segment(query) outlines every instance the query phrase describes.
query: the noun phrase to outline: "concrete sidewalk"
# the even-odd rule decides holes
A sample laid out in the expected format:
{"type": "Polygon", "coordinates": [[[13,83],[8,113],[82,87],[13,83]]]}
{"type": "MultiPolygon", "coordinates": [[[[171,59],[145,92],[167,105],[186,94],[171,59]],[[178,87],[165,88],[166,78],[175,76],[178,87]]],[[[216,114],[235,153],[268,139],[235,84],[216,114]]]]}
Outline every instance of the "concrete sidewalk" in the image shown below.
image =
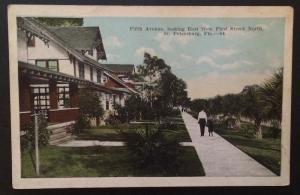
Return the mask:
{"type": "MultiPolygon", "coordinates": [[[[59,144],[56,146],[67,147],[83,147],[100,146],[124,146],[125,144],[124,142],[116,141],[108,141],[90,140],[72,140],[66,143],[59,144]]],[[[193,146],[193,143],[191,142],[181,142],[179,143],[183,146],[193,146]]]]}
{"type": "Polygon", "coordinates": [[[207,129],[205,129],[205,136],[200,137],[200,131],[199,126],[196,119],[189,114],[184,112],[182,116],[187,129],[192,140],[192,142],[201,161],[206,174],[206,176],[212,177],[241,176],[276,176],[275,174],[252,158],[224,139],[215,132],[213,137],[209,137],[207,129]]]}
{"type": "Polygon", "coordinates": [[[57,145],[57,146],[68,147],[82,147],[99,146],[124,146],[124,144],[123,142],[113,141],[106,141],[90,140],[71,140],[69,142],[57,145]]]}

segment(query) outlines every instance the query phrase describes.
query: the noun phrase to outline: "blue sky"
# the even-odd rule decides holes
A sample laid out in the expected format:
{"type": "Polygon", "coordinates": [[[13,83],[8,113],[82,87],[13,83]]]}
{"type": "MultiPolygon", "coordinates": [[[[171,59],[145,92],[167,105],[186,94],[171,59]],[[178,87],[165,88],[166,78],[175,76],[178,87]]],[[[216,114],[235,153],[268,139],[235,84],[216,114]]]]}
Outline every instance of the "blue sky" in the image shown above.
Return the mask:
{"type": "Polygon", "coordinates": [[[143,61],[143,53],[146,51],[163,59],[172,67],[172,71],[179,77],[186,81],[188,88],[188,93],[191,99],[212,97],[216,95],[222,95],[228,93],[239,93],[245,85],[258,84],[262,82],[266,79],[279,67],[283,66],[284,30],[284,18],[145,18],[141,17],[137,18],[127,17],[97,17],[95,18],[84,18],[84,26],[99,26],[104,43],[108,60],[101,63],[110,63],[131,64],[140,65],[143,61]],[[263,31],[225,31],[225,36],[165,36],[160,32],[149,32],[129,31],[130,27],[161,27],[166,29],[168,27],[190,27],[188,26],[211,28],[231,26],[243,27],[254,26],[262,27],[263,31]]]}

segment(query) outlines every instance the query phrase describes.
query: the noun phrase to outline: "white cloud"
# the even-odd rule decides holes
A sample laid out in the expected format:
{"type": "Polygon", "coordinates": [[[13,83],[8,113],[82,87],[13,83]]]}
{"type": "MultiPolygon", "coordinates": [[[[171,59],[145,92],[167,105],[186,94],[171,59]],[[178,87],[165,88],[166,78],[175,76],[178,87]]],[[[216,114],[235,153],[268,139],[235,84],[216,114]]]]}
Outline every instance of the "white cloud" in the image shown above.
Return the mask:
{"type": "Polygon", "coordinates": [[[190,56],[185,54],[180,54],[180,57],[185,60],[193,60],[193,57],[190,56]]]}
{"type": "Polygon", "coordinates": [[[172,70],[175,69],[179,70],[184,68],[184,65],[175,61],[174,61],[170,63],[170,65],[172,68],[172,70]]]}
{"type": "Polygon", "coordinates": [[[104,41],[106,43],[103,43],[107,46],[115,47],[120,48],[124,45],[123,44],[117,36],[111,36],[107,37],[104,41]]]}
{"type": "Polygon", "coordinates": [[[224,70],[235,69],[239,67],[240,67],[241,64],[238,62],[235,62],[231,63],[226,63],[219,65],[220,69],[224,70]]]}
{"type": "Polygon", "coordinates": [[[185,45],[190,42],[193,38],[194,37],[188,36],[177,36],[169,35],[167,36],[162,33],[158,33],[154,38],[155,40],[159,42],[159,45],[162,50],[167,52],[174,51],[174,46],[175,48],[176,44],[183,45],[185,45]]]}
{"type": "Polygon", "coordinates": [[[152,48],[145,47],[141,47],[137,49],[136,48],[135,55],[138,56],[143,57],[145,52],[146,52],[152,55],[152,56],[156,56],[157,55],[154,49],[152,48]]]}
{"type": "Polygon", "coordinates": [[[201,58],[200,56],[196,62],[198,64],[203,64],[213,66],[218,66],[217,62],[216,64],[215,62],[211,57],[207,56],[201,56],[201,58]]]}
{"type": "Polygon", "coordinates": [[[218,48],[220,49],[215,49],[214,48],[213,53],[218,56],[223,56],[228,57],[233,55],[237,53],[238,53],[238,51],[234,49],[230,48],[218,48]]]}
{"type": "Polygon", "coordinates": [[[107,60],[111,62],[111,61],[115,61],[119,59],[120,57],[120,55],[109,53],[107,53],[106,56],[107,56],[107,60]]]}
{"type": "Polygon", "coordinates": [[[241,60],[241,63],[248,65],[251,65],[256,64],[254,62],[246,60],[241,60]]]}
{"type": "Polygon", "coordinates": [[[194,38],[191,36],[181,36],[177,37],[173,36],[176,43],[177,42],[181,44],[181,45],[185,45],[194,38]]]}
{"type": "Polygon", "coordinates": [[[225,74],[221,72],[213,72],[203,76],[187,80],[188,92],[189,96],[193,99],[198,98],[202,98],[213,97],[217,95],[223,95],[229,93],[237,93],[241,92],[244,86],[249,85],[255,84],[259,84],[263,82],[267,79],[271,72],[256,72],[248,73],[250,72],[225,74]]]}
{"type": "MultiPolygon", "coordinates": [[[[220,61],[220,59],[217,60],[215,55],[213,56],[215,57],[207,56],[201,56],[196,60],[196,64],[203,65],[208,65],[212,67],[216,68],[220,70],[227,70],[234,69],[238,68],[243,65],[250,65],[255,64],[254,62],[246,60],[237,60],[232,62],[226,63],[221,63],[216,61],[220,61]]],[[[227,56],[232,55],[238,51],[231,49],[216,49],[212,51],[214,52],[212,53],[219,53],[216,55],[220,55],[227,56]]]]}

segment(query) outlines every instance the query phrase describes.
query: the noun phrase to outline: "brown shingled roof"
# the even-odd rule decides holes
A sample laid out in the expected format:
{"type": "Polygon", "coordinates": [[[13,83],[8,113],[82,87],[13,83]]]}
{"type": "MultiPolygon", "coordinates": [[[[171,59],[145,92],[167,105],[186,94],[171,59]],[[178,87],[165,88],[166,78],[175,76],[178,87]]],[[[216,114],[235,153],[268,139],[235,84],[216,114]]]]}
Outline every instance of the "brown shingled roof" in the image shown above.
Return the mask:
{"type": "Polygon", "coordinates": [[[116,73],[133,73],[134,71],[134,65],[132,64],[105,64],[106,67],[116,73]]]}
{"type": "Polygon", "coordinates": [[[73,48],[80,51],[83,50],[90,50],[96,48],[97,48],[100,53],[99,59],[106,59],[106,55],[105,54],[102,40],[100,32],[99,27],[80,27],[76,26],[78,27],[48,27],[49,30],[53,33],[54,33],[61,38],[66,42],[73,48]]]}

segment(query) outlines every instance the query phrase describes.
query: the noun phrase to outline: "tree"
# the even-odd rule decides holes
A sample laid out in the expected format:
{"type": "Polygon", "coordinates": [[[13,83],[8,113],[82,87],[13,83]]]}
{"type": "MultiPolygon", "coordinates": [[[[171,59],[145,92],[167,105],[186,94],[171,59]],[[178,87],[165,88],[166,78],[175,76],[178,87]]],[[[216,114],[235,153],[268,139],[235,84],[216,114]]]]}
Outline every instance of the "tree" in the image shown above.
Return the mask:
{"type": "Polygon", "coordinates": [[[87,118],[96,118],[97,122],[97,125],[99,125],[99,117],[101,117],[102,116],[104,112],[99,99],[95,91],[88,89],[80,89],[79,94],[79,103],[80,113],[82,117],[87,118]]]}
{"type": "Polygon", "coordinates": [[[148,53],[145,52],[144,57],[144,64],[138,66],[137,69],[138,74],[142,76],[143,77],[143,81],[145,82],[143,91],[145,92],[146,97],[145,97],[150,103],[151,107],[152,107],[154,99],[159,95],[159,91],[157,87],[158,85],[159,79],[161,78],[161,74],[165,72],[170,71],[171,68],[165,63],[163,59],[159,58],[156,56],[152,56],[148,53]]]}
{"type": "Polygon", "coordinates": [[[247,117],[253,120],[254,120],[254,126],[257,138],[260,139],[262,138],[262,132],[261,125],[262,121],[266,119],[265,108],[264,110],[264,105],[261,100],[261,97],[258,92],[259,88],[257,87],[250,87],[245,91],[243,93],[243,98],[244,102],[243,107],[242,114],[247,117]]]}
{"type": "MultiPolygon", "coordinates": [[[[144,95],[142,99],[136,99],[131,102],[131,100],[127,102],[125,107],[123,110],[127,109],[127,111],[132,110],[130,112],[135,117],[131,116],[128,118],[143,119],[158,119],[166,116],[172,110],[174,106],[182,105],[183,104],[187,104],[189,100],[187,96],[186,87],[186,83],[181,79],[177,78],[177,76],[172,73],[170,66],[166,64],[164,60],[155,56],[145,53],[144,56],[144,64],[137,66],[137,75],[134,77],[145,84],[141,90],[144,95]],[[149,105],[151,107],[146,107],[149,105]]],[[[120,109],[120,113],[123,111],[120,109]]]]}
{"type": "Polygon", "coordinates": [[[153,119],[153,112],[150,107],[150,103],[148,102],[147,102],[140,97],[138,96],[132,95],[125,101],[125,105],[124,107],[120,106],[116,106],[115,109],[116,109],[118,114],[117,116],[118,118],[122,123],[127,122],[130,120],[140,120],[144,119],[150,120],[148,119],[153,119]]]}
{"type": "Polygon", "coordinates": [[[167,72],[162,73],[158,88],[160,89],[160,95],[165,104],[167,104],[172,107],[177,106],[182,104],[186,101],[187,97],[186,87],[187,87],[185,82],[181,79],[180,79],[170,71],[165,71],[167,72]]]}
{"type": "Polygon", "coordinates": [[[47,26],[63,27],[76,26],[82,26],[83,24],[83,18],[60,18],[42,17],[37,17],[33,19],[35,19],[41,23],[47,26]]]}
{"type": "Polygon", "coordinates": [[[259,93],[261,97],[262,104],[264,104],[264,108],[266,113],[266,117],[270,120],[272,120],[281,121],[282,111],[282,103],[283,83],[283,68],[281,68],[276,72],[274,73],[270,79],[263,83],[261,87],[260,88],[259,93]]]}
{"type": "Polygon", "coordinates": [[[223,109],[222,101],[222,97],[218,95],[213,98],[208,99],[207,107],[208,111],[211,115],[216,115],[222,113],[223,109]]]}
{"type": "Polygon", "coordinates": [[[192,111],[197,112],[201,111],[203,109],[207,109],[208,105],[208,100],[204,99],[194,99],[196,100],[192,100],[190,104],[190,107],[192,111]]]}

